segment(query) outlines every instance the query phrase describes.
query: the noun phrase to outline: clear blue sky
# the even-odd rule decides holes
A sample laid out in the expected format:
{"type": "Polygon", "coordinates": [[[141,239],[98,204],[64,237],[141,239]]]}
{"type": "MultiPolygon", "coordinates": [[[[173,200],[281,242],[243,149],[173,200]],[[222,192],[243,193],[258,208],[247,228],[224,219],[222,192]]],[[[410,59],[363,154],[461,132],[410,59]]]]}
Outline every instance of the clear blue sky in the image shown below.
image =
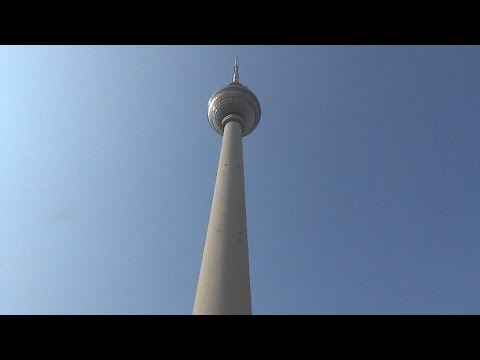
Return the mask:
{"type": "Polygon", "coordinates": [[[213,192],[221,139],[208,125],[206,114],[209,95],[230,81],[234,57],[239,55],[240,81],[254,91],[263,107],[259,127],[244,139],[246,191],[253,310],[254,314],[480,314],[480,46],[0,46],[0,314],[191,314],[213,192]]]}

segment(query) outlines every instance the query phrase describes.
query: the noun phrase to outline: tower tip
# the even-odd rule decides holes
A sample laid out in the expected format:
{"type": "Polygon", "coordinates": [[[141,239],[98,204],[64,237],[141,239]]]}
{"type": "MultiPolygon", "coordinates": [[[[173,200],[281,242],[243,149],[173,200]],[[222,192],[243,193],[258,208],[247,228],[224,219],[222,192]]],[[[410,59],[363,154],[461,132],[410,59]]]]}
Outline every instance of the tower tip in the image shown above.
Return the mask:
{"type": "Polygon", "coordinates": [[[233,82],[239,82],[238,65],[238,56],[235,57],[234,69],[233,78],[233,82]]]}

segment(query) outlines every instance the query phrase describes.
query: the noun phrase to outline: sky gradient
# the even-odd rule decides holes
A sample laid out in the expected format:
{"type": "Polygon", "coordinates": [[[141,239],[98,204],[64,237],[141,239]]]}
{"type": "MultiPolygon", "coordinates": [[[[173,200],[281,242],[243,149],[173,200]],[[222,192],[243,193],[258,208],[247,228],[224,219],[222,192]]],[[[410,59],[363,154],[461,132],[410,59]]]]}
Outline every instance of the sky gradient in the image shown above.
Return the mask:
{"type": "Polygon", "coordinates": [[[259,127],[244,139],[245,180],[253,314],[480,314],[480,55],[480,46],[0,46],[0,314],[192,314],[222,137],[211,130],[206,117],[208,97],[231,80],[234,57],[239,56],[240,81],[254,91],[263,109],[259,127]]]}

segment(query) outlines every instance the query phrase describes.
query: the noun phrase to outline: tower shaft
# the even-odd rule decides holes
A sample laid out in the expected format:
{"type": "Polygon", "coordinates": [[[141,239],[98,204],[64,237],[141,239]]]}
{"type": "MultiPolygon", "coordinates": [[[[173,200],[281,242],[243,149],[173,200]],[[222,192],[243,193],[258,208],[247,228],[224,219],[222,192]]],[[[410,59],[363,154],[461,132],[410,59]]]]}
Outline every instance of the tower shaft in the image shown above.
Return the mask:
{"type": "Polygon", "coordinates": [[[252,314],[249,267],[245,198],[242,140],[242,127],[237,120],[231,120],[225,124],[212,204],[199,278],[193,311],[193,314],[205,315],[212,314],[252,314]]]}

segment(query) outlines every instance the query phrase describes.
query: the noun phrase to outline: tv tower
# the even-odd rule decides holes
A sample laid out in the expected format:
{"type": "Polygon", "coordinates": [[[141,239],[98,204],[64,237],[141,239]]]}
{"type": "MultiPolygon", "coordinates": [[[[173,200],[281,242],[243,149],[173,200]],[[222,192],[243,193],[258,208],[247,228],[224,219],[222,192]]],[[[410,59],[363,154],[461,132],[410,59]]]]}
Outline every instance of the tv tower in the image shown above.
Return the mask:
{"type": "Polygon", "coordinates": [[[259,124],[261,113],[259,101],[252,91],[239,82],[238,59],[236,57],[232,81],[212,95],[208,103],[208,120],[211,127],[218,133],[223,136],[210,216],[193,310],[193,315],[252,315],[245,200],[242,137],[251,133],[259,124]]]}

